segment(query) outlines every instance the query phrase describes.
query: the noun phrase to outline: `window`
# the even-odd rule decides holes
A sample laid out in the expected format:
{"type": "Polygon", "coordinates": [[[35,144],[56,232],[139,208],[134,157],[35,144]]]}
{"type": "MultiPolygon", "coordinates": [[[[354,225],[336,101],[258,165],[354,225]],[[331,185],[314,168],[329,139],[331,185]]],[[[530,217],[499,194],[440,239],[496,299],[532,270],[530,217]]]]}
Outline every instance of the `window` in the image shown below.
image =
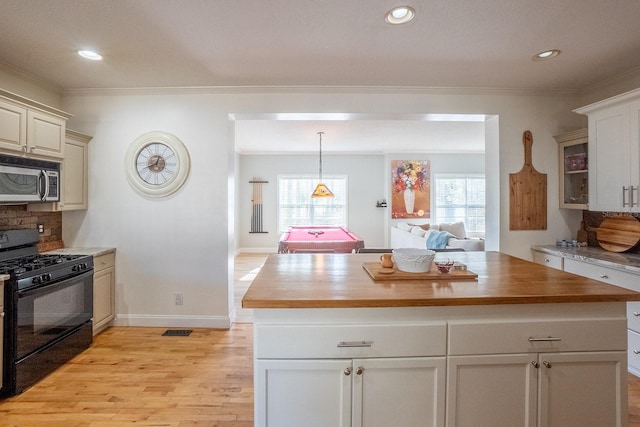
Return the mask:
{"type": "Polygon", "coordinates": [[[279,233],[287,230],[289,226],[316,225],[347,226],[347,177],[338,175],[328,176],[323,176],[323,181],[336,197],[330,198],[311,199],[311,195],[318,182],[318,176],[282,175],[278,177],[278,223],[279,233]]]}
{"type": "Polygon", "coordinates": [[[483,175],[449,174],[435,174],[435,223],[448,223],[464,221],[468,237],[484,237],[485,231],[485,179],[483,175]]]}

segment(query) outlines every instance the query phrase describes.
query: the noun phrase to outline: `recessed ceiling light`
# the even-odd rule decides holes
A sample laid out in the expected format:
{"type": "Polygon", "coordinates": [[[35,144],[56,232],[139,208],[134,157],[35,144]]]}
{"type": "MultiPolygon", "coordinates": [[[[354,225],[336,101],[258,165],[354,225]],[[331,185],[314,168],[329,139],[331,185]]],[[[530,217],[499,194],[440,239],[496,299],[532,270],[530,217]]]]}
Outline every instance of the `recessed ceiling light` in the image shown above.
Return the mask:
{"type": "Polygon", "coordinates": [[[78,50],[77,53],[83,58],[95,61],[99,61],[103,59],[101,55],[94,51],[88,50],[78,50]]]}
{"type": "Polygon", "coordinates": [[[385,21],[390,24],[397,25],[406,23],[410,21],[414,18],[415,14],[415,10],[409,6],[398,6],[388,11],[385,16],[385,21]]]}
{"type": "Polygon", "coordinates": [[[561,53],[561,51],[556,49],[551,49],[553,50],[549,50],[538,53],[539,54],[534,55],[532,59],[536,61],[540,61],[547,60],[553,58],[557,56],[561,53]]]}

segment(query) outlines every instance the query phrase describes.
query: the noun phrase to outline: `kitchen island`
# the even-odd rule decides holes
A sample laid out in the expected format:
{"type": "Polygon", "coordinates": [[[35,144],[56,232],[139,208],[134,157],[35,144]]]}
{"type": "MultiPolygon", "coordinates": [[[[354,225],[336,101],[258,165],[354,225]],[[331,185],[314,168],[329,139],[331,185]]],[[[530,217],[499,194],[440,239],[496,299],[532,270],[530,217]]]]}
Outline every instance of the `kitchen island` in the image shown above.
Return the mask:
{"type": "Polygon", "coordinates": [[[254,309],[254,381],[256,426],[498,426],[626,426],[627,420],[626,363],[626,301],[640,300],[638,293],[494,252],[438,253],[437,258],[454,258],[479,276],[474,280],[450,280],[450,275],[434,280],[373,280],[363,268],[363,263],[377,261],[379,254],[291,254],[270,256],[244,297],[243,307],[254,309]]]}

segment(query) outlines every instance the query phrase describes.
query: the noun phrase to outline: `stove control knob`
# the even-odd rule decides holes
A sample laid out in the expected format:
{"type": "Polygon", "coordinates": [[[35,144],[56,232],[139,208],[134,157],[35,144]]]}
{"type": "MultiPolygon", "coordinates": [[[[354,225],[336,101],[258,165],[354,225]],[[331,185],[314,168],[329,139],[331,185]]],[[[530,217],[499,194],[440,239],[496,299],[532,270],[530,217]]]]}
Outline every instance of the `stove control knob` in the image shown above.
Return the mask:
{"type": "Polygon", "coordinates": [[[42,282],[46,282],[51,281],[52,278],[50,273],[45,273],[47,274],[43,274],[41,277],[42,282]]]}
{"type": "Polygon", "coordinates": [[[37,276],[32,278],[32,283],[35,284],[41,284],[42,282],[42,278],[39,276],[37,276]]]}

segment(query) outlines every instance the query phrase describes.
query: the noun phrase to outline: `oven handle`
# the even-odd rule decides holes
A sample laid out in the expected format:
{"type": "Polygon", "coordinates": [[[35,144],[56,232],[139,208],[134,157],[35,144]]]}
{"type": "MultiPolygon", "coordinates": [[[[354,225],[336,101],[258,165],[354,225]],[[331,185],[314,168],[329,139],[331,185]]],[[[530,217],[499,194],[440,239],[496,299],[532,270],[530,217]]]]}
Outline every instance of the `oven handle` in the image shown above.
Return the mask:
{"type": "Polygon", "coordinates": [[[66,286],[70,281],[74,281],[82,280],[88,277],[93,275],[94,271],[95,270],[91,269],[81,274],[63,279],[55,282],[28,288],[17,292],[19,298],[25,297],[39,292],[51,290],[57,287],[66,286]]]}

